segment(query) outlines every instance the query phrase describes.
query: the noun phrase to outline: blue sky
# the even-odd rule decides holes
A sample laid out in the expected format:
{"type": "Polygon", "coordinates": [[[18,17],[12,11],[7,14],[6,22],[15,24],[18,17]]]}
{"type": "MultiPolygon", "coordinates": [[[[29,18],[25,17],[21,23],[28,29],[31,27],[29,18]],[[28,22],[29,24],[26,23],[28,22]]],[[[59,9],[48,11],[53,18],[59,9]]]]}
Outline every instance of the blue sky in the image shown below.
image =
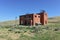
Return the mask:
{"type": "Polygon", "coordinates": [[[19,17],[19,15],[23,15],[27,13],[37,13],[41,11],[41,10],[45,10],[48,14],[49,17],[58,16],[60,16],[60,0],[0,0],[0,21],[13,20],[16,18],[14,17],[19,17]]]}

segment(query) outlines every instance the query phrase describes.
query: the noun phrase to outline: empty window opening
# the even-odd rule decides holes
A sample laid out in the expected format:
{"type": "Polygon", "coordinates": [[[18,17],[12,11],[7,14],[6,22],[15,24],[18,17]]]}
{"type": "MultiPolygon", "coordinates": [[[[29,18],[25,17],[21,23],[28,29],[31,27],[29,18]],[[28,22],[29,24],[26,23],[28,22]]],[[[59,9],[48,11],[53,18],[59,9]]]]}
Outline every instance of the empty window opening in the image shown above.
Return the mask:
{"type": "Polygon", "coordinates": [[[37,17],[36,15],[35,17],[37,17]]]}
{"type": "Polygon", "coordinates": [[[40,16],[37,17],[40,18],[40,16]]]}

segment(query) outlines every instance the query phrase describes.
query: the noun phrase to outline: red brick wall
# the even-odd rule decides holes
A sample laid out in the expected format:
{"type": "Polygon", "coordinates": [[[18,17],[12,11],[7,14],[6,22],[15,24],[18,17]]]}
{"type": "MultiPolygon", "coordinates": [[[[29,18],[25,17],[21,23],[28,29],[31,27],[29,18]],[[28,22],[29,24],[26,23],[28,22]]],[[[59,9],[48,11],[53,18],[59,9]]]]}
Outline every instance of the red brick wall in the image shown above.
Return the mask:
{"type": "Polygon", "coordinates": [[[20,16],[20,25],[22,21],[23,22],[23,26],[24,25],[29,23],[31,25],[35,25],[37,23],[42,23],[40,24],[44,25],[48,23],[48,17],[47,13],[43,12],[45,13],[33,14],[28,14],[20,16]],[[25,24],[25,22],[26,22],[26,23],[25,24]]]}
{"type": "Polygon", "coordinates": [[[33,17],[34,26],[36,23],[40,23],[40,18],[39,17],[40,15],[34,14],[33,17]]]}
{"type": "Polygon", "coordinates": [[[48,22],[48,17],[46,12],[44,15],[44,21],[45,23],[43,24],[47,24],[48,22]]]}
{"type": "Polygon", "coordinates": [[[39,14],[41,15],[41,21],[39,21],[43,24],[41,25],[44,25],[48,23],[48,17],[47,13],[43,13],[39,14]]]}

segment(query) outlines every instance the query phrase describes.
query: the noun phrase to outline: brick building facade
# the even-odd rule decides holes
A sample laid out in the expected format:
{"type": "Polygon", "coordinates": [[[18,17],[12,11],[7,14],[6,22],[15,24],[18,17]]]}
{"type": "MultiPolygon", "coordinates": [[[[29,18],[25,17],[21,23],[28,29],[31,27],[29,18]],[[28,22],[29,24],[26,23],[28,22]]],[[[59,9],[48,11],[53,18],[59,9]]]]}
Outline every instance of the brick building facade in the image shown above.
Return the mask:
{"type": "Polygon", "coordinates": [[[40,24],[44,25],[48,23],[48,16],[46,12],[39,12],[41,13],[31,14],[21,15],[19,18],[19,24],[22,25],[33,25],[40,24]]]}

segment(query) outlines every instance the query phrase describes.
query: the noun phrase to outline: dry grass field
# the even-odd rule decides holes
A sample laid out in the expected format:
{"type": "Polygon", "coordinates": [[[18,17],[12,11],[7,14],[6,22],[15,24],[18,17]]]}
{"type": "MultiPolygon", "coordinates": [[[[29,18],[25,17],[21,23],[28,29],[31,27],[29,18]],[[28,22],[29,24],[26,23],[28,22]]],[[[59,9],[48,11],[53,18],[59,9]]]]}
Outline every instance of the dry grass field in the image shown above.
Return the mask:
{"type": "MultiPolygon", "coordinates": [[[[52,17],[54,18],[49,18],[48,20],[48,24],[43,26],[44,25],[35,26],[31,27],[33,26],[25,26],[19,25],[15,26],[11,26],[9,25],[14,25],[15,23],[15,21],[9,21],[0,23],[0,40],[60,40],[60,17],[52,17]],[[2,25],[2,26],[1,27],[1,25],[2,25]]],[[[18,21],[16,21],[16,24],[18,24],[18,21]]]]}

